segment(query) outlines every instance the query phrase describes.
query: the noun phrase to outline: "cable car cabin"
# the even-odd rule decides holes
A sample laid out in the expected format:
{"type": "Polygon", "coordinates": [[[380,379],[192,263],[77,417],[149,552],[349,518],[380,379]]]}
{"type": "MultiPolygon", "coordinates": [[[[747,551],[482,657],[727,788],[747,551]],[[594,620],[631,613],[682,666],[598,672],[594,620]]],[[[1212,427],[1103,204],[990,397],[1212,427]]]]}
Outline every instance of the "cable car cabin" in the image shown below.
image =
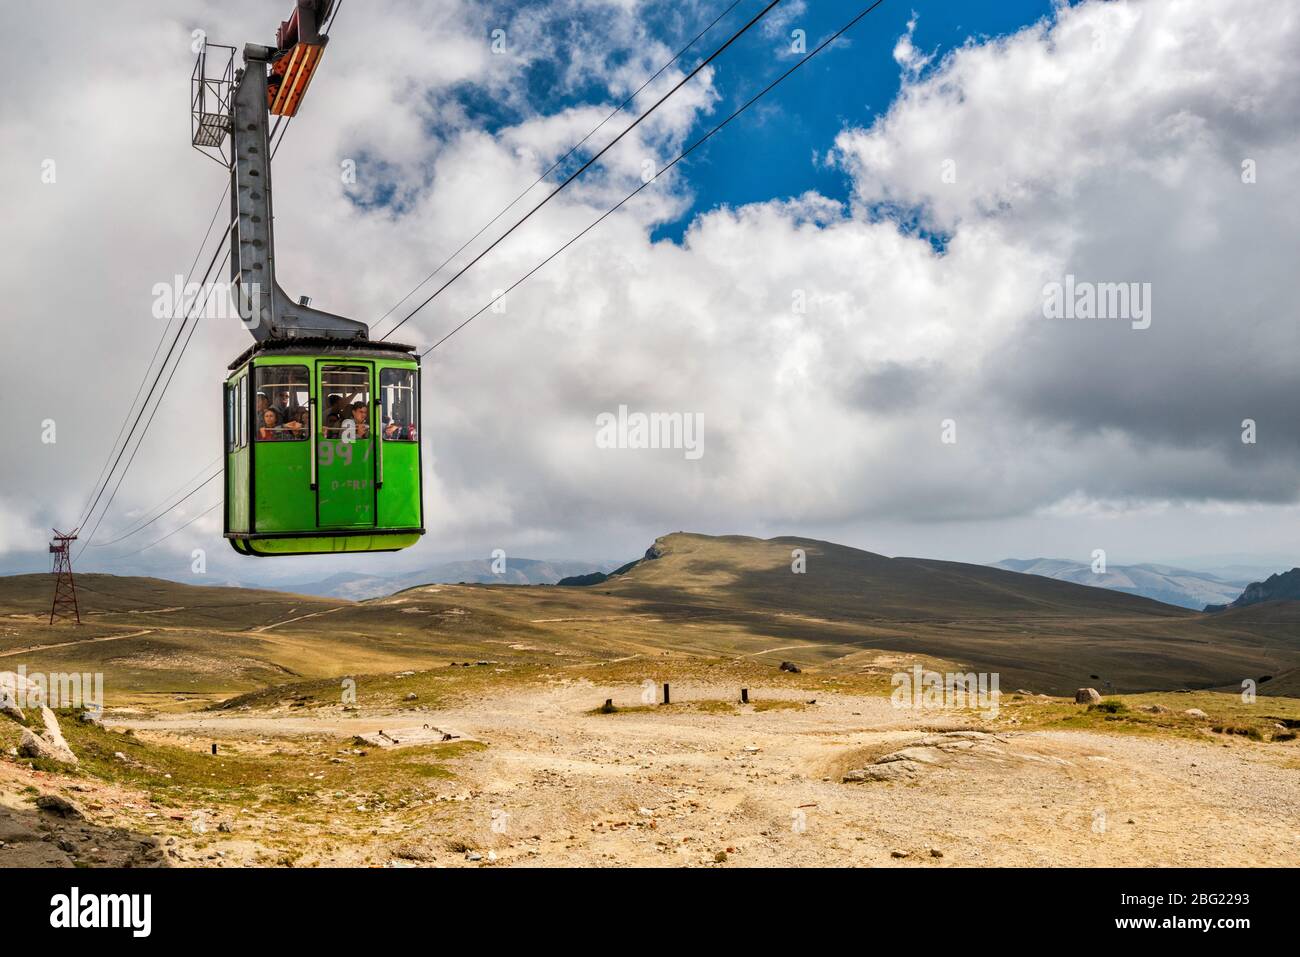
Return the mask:
{"type": "Polygon", "coordinates": [[[290,339],[259,342],[235,360],[223,389],[225,406],[225,536],[240,554],[263,556],[398,550],[414,545],[424,532],[421,485],[419,360],[409,347],[377,342],[352,343],[325,339],[290,339]]]}

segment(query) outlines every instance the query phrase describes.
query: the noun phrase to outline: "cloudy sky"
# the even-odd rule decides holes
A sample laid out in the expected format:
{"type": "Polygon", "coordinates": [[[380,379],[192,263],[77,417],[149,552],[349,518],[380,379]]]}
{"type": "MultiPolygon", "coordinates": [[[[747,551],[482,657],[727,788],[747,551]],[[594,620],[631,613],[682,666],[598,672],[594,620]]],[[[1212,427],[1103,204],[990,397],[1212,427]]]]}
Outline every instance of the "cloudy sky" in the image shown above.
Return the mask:
{"type": "MultiPolygon", "coordinates": [[[[888,0],[849,33],[425,361],[426,540],[405,554],[264,561],[237,558],[221,540],[220,509],[136,555],[219,500],[218,482],[122,544],[87,548],[79,567],[187,576],[193,548],[206,548],[213,577],[272,581],[354,569],[373,575],[502,550],[523,557],[626,560],[670,530],[822,537],[882,552],[979,561],[1041,556],[1128,562],[1298,564],[1300,432],[1295,265],[1300,258],[1300,11],[1266,0],[964,3],[888,0]],[[704,452],[599,448],[596,418],[619,409],[701,415],[704,452]],[[1149,319],[1045,317],[1046,289],[1076,284],[1135,284],[1149,319]]],[[[289,0],[123,0],[112,5],[50,0],[7,9],[0,41],[0,208],[4,209],[5,471],[0,487],[0,569],[44,569],[44,535],[79,518],[163,329],[152,313],[155,285],[186,273],[224,187],[223,171],[188,146],[193,31],[224,43],[269,42],[289,0]]],[[[286,290],[330,311],[375,322],[730,4],[730,0],[541,0],[525,3],[344,0],[325,61],[275,160],[278,276],[286,290]]],[[[866,5],[866,0],[786,0],[394,337],[425,347],[480,308],[747,100],[866,5]]],[[[218,382],[249,336],[237,322],[202,321],[95,542],[110,541],[204,471],[221,449],[218,382]]],[[[766,4],[741,0],[699,44],[549,178],[574,169],[766,4]]],[[[540,185],[459,261],[547,194],[540,185]]],[[[393,311],[399,319],[436,286],[393,311]]]]}

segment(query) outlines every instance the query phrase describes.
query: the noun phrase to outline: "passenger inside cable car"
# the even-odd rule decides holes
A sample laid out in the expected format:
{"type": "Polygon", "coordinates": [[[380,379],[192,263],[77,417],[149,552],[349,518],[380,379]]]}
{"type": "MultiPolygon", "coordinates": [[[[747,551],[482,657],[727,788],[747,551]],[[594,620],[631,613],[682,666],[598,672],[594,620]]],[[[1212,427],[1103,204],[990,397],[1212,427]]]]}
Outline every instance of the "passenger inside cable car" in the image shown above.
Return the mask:
{"type": "Polygon", "coordinates": [[[310,400],[310,391],[307,370],[304,366],[264,366],[257,370],[255,418],[257,437],[260,441],[306,440],[308,436],[307,421],[307,407],[310,400]],[[276,422],[273,427],[267,423],[266,411],[275,413],[276,422]]]}
{"type": "Polygon", "coordinates": [[[353,420],[355,424],[355,437],[358,439],[365,439],[369,437],[368,413],[368,408],[366,404],[362,402],[355,402],[352,406],[351,412],[353,420]]]}
{"type": "Polygon", "coordinates": [[[344,417],[343,410],[343,397],[339,394],[329,394],[328,399],[328,405],[325,416],[325,435],[338,430],[344,417]]]}
{"type": "MultiPolygon", "coordinates": [[[[260,420],[261,424],[258,430],[258,440],[273,440],[281,438],[279,413],[273,408],[267,407],[261,411],[260,420]]],[[[259,400],[263,397],[259,396],[259,400]]]]}

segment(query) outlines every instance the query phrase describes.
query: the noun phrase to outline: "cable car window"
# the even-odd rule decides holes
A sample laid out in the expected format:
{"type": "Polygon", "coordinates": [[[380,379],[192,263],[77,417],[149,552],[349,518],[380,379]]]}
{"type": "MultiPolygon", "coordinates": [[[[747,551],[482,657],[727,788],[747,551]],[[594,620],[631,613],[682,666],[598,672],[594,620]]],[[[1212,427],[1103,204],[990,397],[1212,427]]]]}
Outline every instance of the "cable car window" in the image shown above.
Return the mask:
{"type": "Polygon", "coordinates": [[[236,447],[236,419],[235,406],[237,389],[233,386],[226,386],[225,433],[226,448],[228,452],[233,452],[236,447]]]}
{"type": "Polygon", "coordinates": [[[418,400],[416,371],[412,369],[385,369],[380,372],[380,388],[382,408],[382,435],[386,441],[418,441],[418,400]]]}
{"type": "Polygon", "coordinates": [[[257,441],[283,441],[306,440],[309,434],[309,374],[306,366],[261,366],[256,369],[254,427],[257,441]]]}
{"type": "Polygon", "coordinates": [[[321,393],[323,397],[322,434],[325,438],[336,439],[361,440],[370,438],[370,382],[369,371],[363,367],[339,366],[324,366],[321,372],[321,393]]]}
{"type": "Polygon", "coordinates": [[[247,443],[248,430],[247,425],[247,375],[242,375],[238,383],[238,401],[237,405],[238,427],[238,447],[243,448],[247,443]]]}

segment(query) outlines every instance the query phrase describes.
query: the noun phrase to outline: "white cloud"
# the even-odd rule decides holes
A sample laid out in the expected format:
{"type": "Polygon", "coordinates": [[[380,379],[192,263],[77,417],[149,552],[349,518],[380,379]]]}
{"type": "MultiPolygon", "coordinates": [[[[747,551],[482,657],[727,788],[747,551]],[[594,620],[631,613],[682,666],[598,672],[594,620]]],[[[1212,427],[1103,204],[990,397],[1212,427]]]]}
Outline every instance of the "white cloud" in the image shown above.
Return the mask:
{"type": "Polygon", "coordinates": [[[907,30],[905,34],[899,37],[893,50],[893,57],[903,70],[906,75],[914,77],[933,61],[933,55],[924,53],[917,48],[914,43],[914,36],[918,18],[915,11],[907,24],[907,30]]]}
{"type": "MultiPolygon", "coordinates": [[[[887,114],[868,129],[849,128],[834,142],[834,158],[854,184],[849,208],[814,194],[712,211],[695,219],[681,244],[650,240],[653,226],[679,214],[690,186],[689,167],[653,187],[507,299],[506,315],[486,314],[429,358],[426,377],[430,548],[525,541],[538,546],[619,541],[627,529],[861,528],[864,523],[982,522],[1132,508],[1136,520],[1156,503],[1292,502],[1296,497],[1292,359],[1297,336],[1288,278],[1295,258],[1300,122],[1296,20],[1257,0],[1226,10],[1168,0],[1061,6],[1055,18],[1004,38],[966,45],[934,64],[903,35],[895,49],[905,86],[887,114]],[[1094,281],[1151,281],[1156,293],[1152,329],[1042,320],[1041,287],[1068,272],[1094,281]],[[706,455],[696,463],[674,453],[598,450],[594,418],[619,407],[704,413],[706,455]],[[1237,423],[1246,415],[1260,419],[1260,444],[1243,448],[1237,423]],[[1239,181],[1244,158],[1258,162],[1259,183],[1239,181]],[[956,419],[958,443],[941,443],[941,421],[956,419]],[[928,233],[898,226],[913,214],[928,233]]],[[[431,21],[422,6],[399,4],[343,24],[307,107],[277,160],[277,232],[284,285],[329,310],[373,320],[609,110],[605,105],[534,114],[521,71],[565,41],[536,20],[508,20],[519,57],[506,61],[485,52],[491,15],[449,3],[431,21]],[[401,211],[358,209],[338,184],[338,162],[362,156],[358,173],[404,184],[401,211]],[[524,117],[489,136],[461,108],[453,90],[468,81],[497,92],[524,117]]],[[[9,60],[0,130],[23,146],[0,157],[6,208],[33,228],[27,245],[0,264],[6,288],[19,290],[5,326],[33,344],[13,387],[58,414],[86,455],[75,475],[32,460],[16,481],[49,508],[74,500],[99,464],[156,333],[143,303],[151,284],[175,271],[221,184],[184,143],[180,98],[159,91],[159,77],[188,75],[182,14],[152,59],[94,62],[58,80],[9,60]],[[33,167],[46,154],[62,158],[59,187],[41,189],[33,167]],[[78,386],[63,393],[41,382],[65,362],[78,386]],[[74,110],[93,76],[103,114],[74,110]],[[122,103],[157,123],[122,124],[122,103]]],[[[716,105],[710,77],[699,77],[657,117],[409,324],[396,338],[429,343],[574,234],[638,181],[642,159],[671,157],[693,121],[716,105]]],[[[218,441],[213,386],[243,331],[203,329],[164,413],[122,502],[139,508],[184,478],[218,441]]],[[[609,68],[603,39],[589,37],[563,77],[607,76],[613,105],[658,64],[652,56],[609,68]]],[[[609,21],[611,43],[635,42],[634,6],[589,4],[609,21]]],[[[126,43],[139,18],[105,22],[97,49],[126,43]]],[[[40,22],[10,41],[50,53],[40,22]]],[[[6,440],[31,429],[20,414],[0,424],[6,440]]],[[[235,19],[247,26],[265,13],[244,2],[235,19]]],[[[185,555],[194,536],[169,541],[185,555]]]]}
{"type": "MultiPolygon", "coordinates": [[[[0,498],[0,554],[21,550],[44,550],[44,536],[52,534],[51,530],[38,527],[27,514],[30,508],[30,504],[20,499],[16,502],[5,498],[0,498]]],[[[59,530],[66,532],[73,531],[69,526],[59,530]]]]}

